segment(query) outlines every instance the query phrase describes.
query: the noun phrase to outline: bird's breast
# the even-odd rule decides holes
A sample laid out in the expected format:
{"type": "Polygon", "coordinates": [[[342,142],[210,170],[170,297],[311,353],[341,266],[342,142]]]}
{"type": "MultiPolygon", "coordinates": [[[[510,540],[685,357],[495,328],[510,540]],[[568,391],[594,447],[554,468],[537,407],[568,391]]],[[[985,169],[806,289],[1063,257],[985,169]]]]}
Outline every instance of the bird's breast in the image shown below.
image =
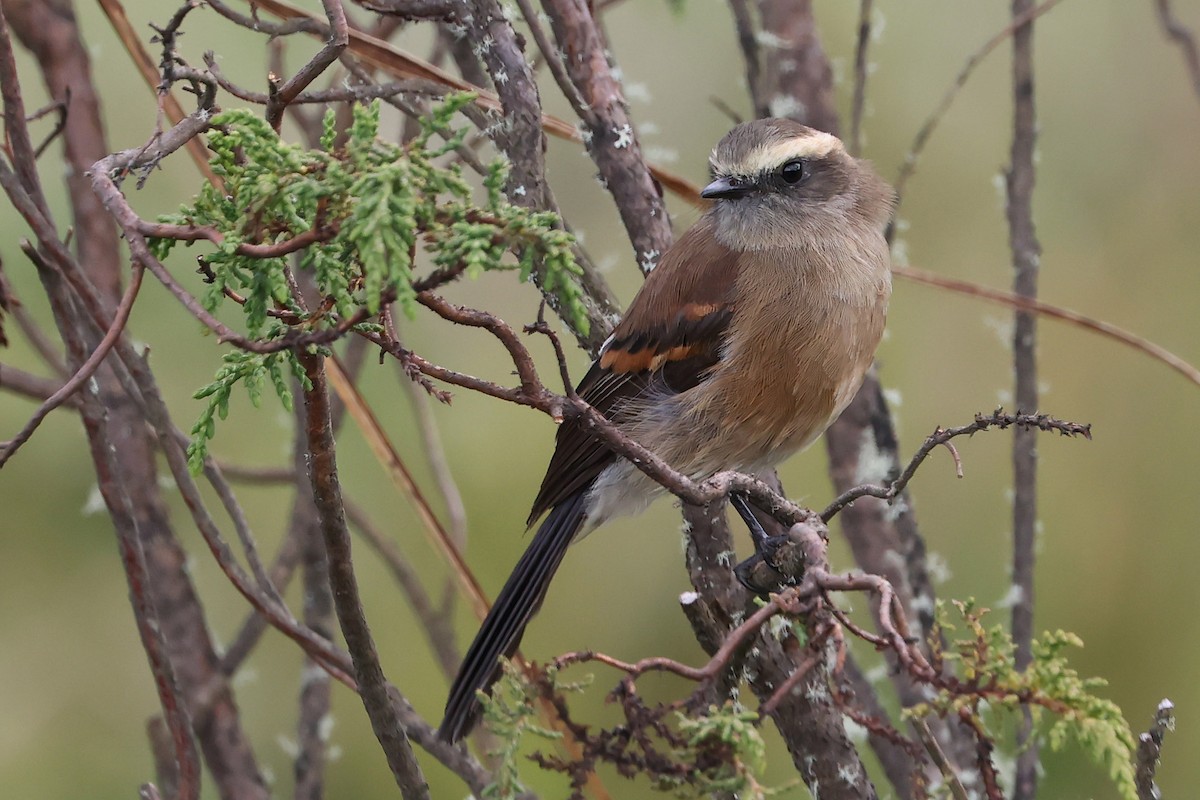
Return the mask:
{"type": "Polygon", "coordinates": [[[679,462],[696,474],[723,469],[755,469],[771,465],[813,442],[855,396],[882,335],[890,286],[886,260],[871,259],[848,266],[814,262],[811,254],[757,255],[758,261],[745,267],[721,363],[708,380],[680,397],[679,412],[668,437],[679,462]]]}

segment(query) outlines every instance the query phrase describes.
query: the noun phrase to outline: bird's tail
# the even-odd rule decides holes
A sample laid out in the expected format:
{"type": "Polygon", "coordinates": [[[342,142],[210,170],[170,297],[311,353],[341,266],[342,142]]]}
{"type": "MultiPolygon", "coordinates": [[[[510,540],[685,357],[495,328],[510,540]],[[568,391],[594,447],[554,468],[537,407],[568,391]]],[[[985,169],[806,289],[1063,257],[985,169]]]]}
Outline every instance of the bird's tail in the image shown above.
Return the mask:
{"type": "Polygon", "coordinates": [[[500,656],[511,657],[518,647],[527,624],[540,607],[553,576],[585,519],[586,489],[571,496],[552,509],[517,564],[497,598],[465,656],[450,691],[438,737],[454,743],[469,733],[479,719],[482,707],[476,695],[477,690],[488,691],[501,674],[500,656]]]}

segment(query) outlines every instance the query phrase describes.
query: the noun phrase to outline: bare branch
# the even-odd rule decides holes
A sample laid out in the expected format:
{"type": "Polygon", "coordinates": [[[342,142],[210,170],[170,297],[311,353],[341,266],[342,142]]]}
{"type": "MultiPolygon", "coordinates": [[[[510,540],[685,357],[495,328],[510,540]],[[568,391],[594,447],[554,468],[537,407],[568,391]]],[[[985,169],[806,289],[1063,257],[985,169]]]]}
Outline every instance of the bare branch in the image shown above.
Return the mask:
{"type": "Polygon", "coordinates": [[[854,65],[854,85],[851,106],[851,118],[850,133],[848,145],[850,153],[856,156],[861,155],[862,147],[862,128],[866,99],[866,88],[869,72],[867,55],[871,37],[871,17],[873,9],[873,0],[860,0],[860,7],[854,65]]]}
{"type": "Polygon", "coordinates": [[[671,244],[673,237],[661,194],[645,162],[621,88],[608,64],[601,33],[585,0],[543,0],[541,5],[550,18],[557,43],[563,54],[563,64],[579,94],[568,94],[568,98],[580,103],[574,109],[587,128],[585,144],[598,169],[602,183],[613,195],[640,268],[647,273],[671,244]]]}
{"type": "Polygon", "coordinates": [[[346,527],[332,433],[328,390],[321,356],[298,352],[297,357],[305,370],[309,385],[304,390],[310,477],[314,499],[324,538],[336,612],[352,659],[361,697],[376,736],[386,756],[396,782],[405,800],[424,800],[429,798],[429,790],[406,733],[389,696],[388,688],[362,607],[351,557],[350,535],[346,527]]]}
{"type": "Polygon", "coordinates": [[[451,619],[444,613],[440,613],[434,606],[420,576],[404,556],[397,544],[377,527],[362,508],[347,500],[345,506],[347,518],[382,559],[396,580],[423,629],[445,675],[452,680],[462,659],[455,640],[455,634],[451,619]]]}
{"type": "Polygon", "coordinates": [[[749,0],[729,0],[734,20],[738,43],[745,63],[746,82],[754,109],[754,116],[758,118],[768,117],[772,114],[767,98],[763,96],[763,87],[760,78],[760,48],[755,29],[755,24],[750,8],[749,0]]]}
{"type": "Polygon", "coordinates": [[[1170,0],[1156,0],[1156,6],[1158,13],[1159,19],[1167,36],[1179,46],[1184,59],[1188,74],[1198,97],[1200,97],[1200,56],[1193,33],[1183,25],[1175,15],[1170,4],[1170,0]]]}
{"type": "MultiPolygon", "coordinates": [[[[1024,297],[1036,297],[1041,251],[1034,226],[1032,204],[1036,170],[1035,162],[1036,124],[1032,24],[1026,24],[1013,33],[1013,136],[1010,165],[1006,173],[1007,215],[1014,272],[1014,293],[1024,297]]],[[[1032,663],[1037,511],[1037,463],[1036,430],[1019,428],[1014,434],[1012,455],[1014,471],[1012,582],[1016,596],[1012,606],[1012,633],[1015,646],[1014,666],[1021,671],[1032,663]]],[[[1036,316],[1020,309],[1015,314],[1013,349],[1015,381],[1014,396],[1018,411],[1038,409],[1039,401],[1036,352],[1036,316]]],[[[1031,711],[1024,709],[1024,720],[1017,735],[1018,757],[1013,800],[1034,800],[1040,764],[1031,711]]],[[[1033,0],[1012,0],[1012,14],[1014,19],[1033,10],[1033,0]]]]}
{"type": "Polygon", "coordinates": [[[771,116],[789,117],[815,128],[837,134],[840,128],[834,100],[833,71],[818,34],[812,0],[758,0],[763,37],[760,41],[761,95],[771,116]]]}
{"type": "MultiPolygon", "coordinates": [[[[60,377],[65,380],[71,374],[65,364],[60,350],[32,317],[18,297],[0,265],[0,296],[6,299],[6,313],[10,315],[44,363],[60,377]]],[[[22,248],[27,251],[33,247],[26,240],[22,240],[22,248]]]]}
{"type": "Polygon", "coordinates": [[[405,20],[431,20],[448,21],[456,19],[459,13],[457,5],[449,0],[354,0],[357,4],[368,10],[379,14],[395,16],[405,20]]]}
{"type": "MultiPolygon", "coordinates": [[[[39,376],[5,364],[0,364],[0,391],[7,391],[16,395],[40,401],[44,400],[51,396],[61,388],[62,382],[56,379],[39,376]]],[[[78,410],[80,404],[78,399],[74,397],[64,398],[62,405],[78,410]]]]}
{"type": "Polygon", "coordinates": [[[949,429],[939,428],[929,435],[901,473],[887,485],[863,484],[852,488],[842,493],[822,511],[821,517],[826,523],[858,498],[869,496],[891,501],[900,495],[925,459],[937,446],[947,446],[954,437],[969,435],[995,427],[1002,430],[1012,427],[1029,430],[1054,431],[1066,436],[1080,436],[1091,440],[1090,426],[1059,420],[1044,414],[1005,414],[1000,408],[989,415],[976,414],[974,421],[965,425],[949,429]]]}
{"type": "Polygon", "coordinates": [[[886,234],[888,241],[892,240],[895,231],[894,220],[899,218],[899,207],[903,201],[908,180],[915,171],[921,154],[936,128],[978,65],[996,48],[1016,32],[1059,4],[1062,0],[1047,0],[1039,5],[1015,16],[1009,24],[986,42],[970,56],[934,110],[920,128],[908,150],[894,184],[896,195],[896,212],[886,234]]]}
{"type": "Polygon", "coordinates": [[[1155,782],[1155,777],[1161,757],[1162,744],[1168,731],[1175,730],[1174,705],[1169,699],[1164,699],[1159,704],[1153,721],[1149,729],[1139,735],[1138,746],[1135,759],[1137,792],[1139,800],[1161,800],[1162,794],[1155,782]]]}
{"type": "MultiPolygon", "coordinates": [[[[278,132],[280,127],[285,109],[297,96],[331,64],[335,61],[348,44],[349,38],[346,17],[340,0],[322,0],[322,4],[329,21],[330,32],[328,41],[317,54],[288,81],[270,93],[266,111],[266,117],[269,124],[278,132]]],[[[274,80],[270,82],[274,90],[274,80]]]]}
{"type": "Polygon", "coordinates": [[[1002,304],[1010,308],[1025,310],[1038,315],[1067,322],[1079,328],[1114,340],[1165,364],[1196,385],[1200,386],[1200,369],[1157,344],[1108,322],[1090,317],[1060,306],[1054,305],[1041,300],[990,288],[969,282],[910,267],[892,266],[894,275],[968,296],[981,298],[1002,304]]]}

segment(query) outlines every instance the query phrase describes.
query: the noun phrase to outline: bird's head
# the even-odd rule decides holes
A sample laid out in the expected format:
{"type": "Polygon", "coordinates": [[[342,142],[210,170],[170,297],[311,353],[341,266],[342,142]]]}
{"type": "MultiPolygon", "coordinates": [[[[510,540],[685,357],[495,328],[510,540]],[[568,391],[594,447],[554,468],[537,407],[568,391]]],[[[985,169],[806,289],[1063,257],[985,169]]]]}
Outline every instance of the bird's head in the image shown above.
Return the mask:
{"type": "Polygon", "coordinates": [[[718,143],[709,158],[712,180],[700,195],[715,202],[716,233],[724,245],[741,251],[812,244],[829,229],[855,225],[881,232],[891,214],[893,196],[890,189],[866,163],[849,155],[838,137],[785,119],[765,119],[739,124],[718,143]]]}

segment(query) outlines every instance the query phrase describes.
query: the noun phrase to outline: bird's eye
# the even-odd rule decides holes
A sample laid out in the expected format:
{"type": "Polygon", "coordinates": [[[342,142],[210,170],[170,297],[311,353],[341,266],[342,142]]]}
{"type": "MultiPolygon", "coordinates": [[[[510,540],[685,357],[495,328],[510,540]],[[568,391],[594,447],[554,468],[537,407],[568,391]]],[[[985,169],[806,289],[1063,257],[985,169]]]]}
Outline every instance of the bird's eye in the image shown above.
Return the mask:
{"type": "Polygon", "coordinates": [[[789,184],[794,184],[800,181],[805,175],[804,162],[800,159],[794,159],[785,163],[779,171],[784,181],[789,184]]]}

